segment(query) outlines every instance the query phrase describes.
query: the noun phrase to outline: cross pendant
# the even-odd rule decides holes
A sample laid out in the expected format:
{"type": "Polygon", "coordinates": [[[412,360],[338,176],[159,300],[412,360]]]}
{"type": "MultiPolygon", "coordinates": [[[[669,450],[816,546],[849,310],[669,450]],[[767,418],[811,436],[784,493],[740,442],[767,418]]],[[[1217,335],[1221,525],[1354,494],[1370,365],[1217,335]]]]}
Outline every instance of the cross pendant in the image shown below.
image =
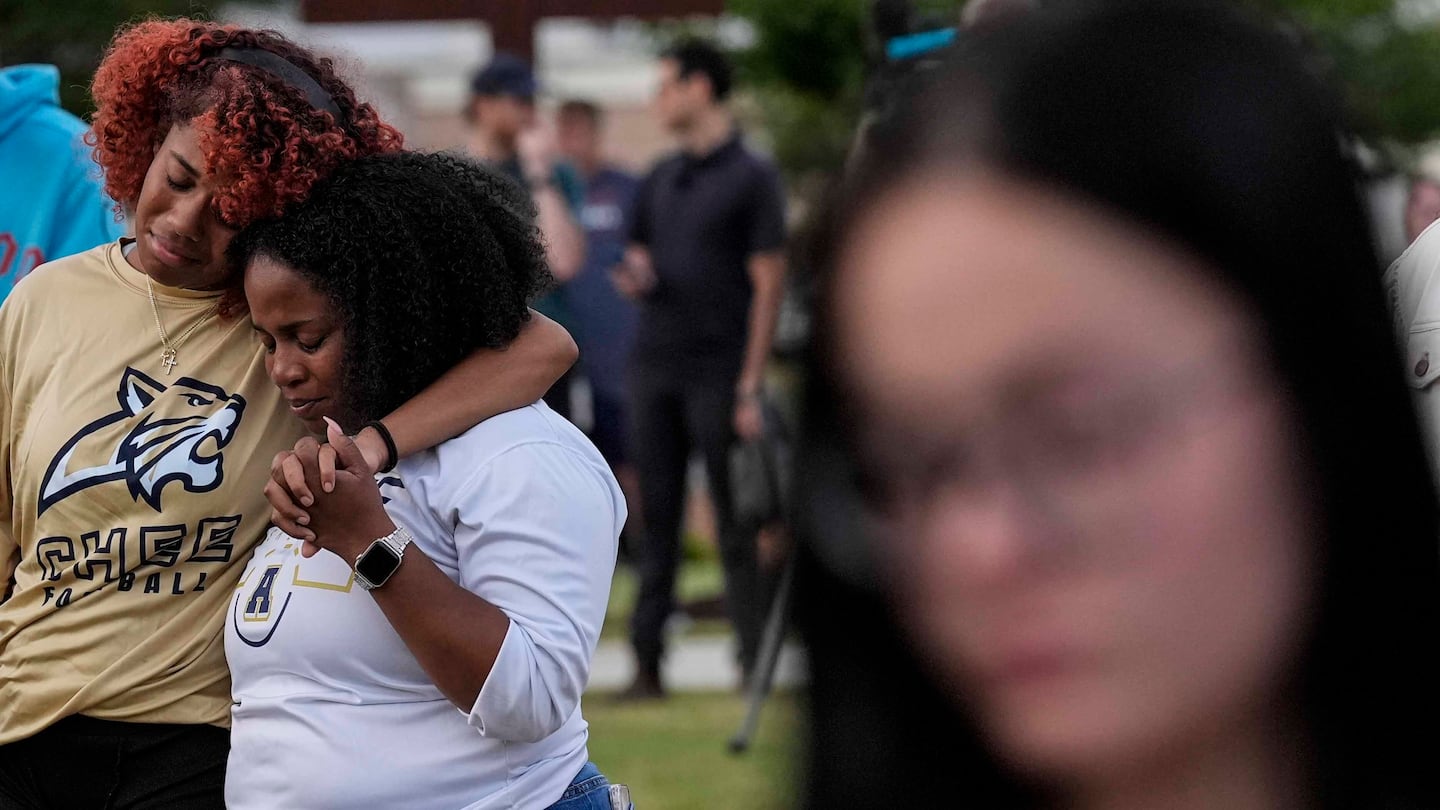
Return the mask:
{"type": "Polygon", "coordinates": [[[161,363],[164,367],[164,373],[168,376],[171,372],[173,368],[177,363],[177,354],[175,349],[166,347],[162,353],[161,363]]]}

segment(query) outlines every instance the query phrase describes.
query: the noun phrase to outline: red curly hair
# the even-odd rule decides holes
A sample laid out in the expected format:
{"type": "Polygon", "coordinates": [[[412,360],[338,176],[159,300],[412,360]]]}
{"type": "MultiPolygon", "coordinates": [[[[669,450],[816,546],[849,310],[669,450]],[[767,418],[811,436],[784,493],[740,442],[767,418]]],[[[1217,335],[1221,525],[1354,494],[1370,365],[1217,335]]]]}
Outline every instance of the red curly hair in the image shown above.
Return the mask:
{"type": "MultiPolygon", "coordinates": [[[[212,205],[220,221],[237,229],[258,219],[279,216],[287,206],[304,198],[312,187],[343,162],[360,156],[401,150],[404,141],[398,130],[382,121],[372,105],[358,103],[354,91],[337,74],[331,59],[316,56],[275,32],[182,18],[169,20],[149,19],[118,30],[96,73],[91,90],[97,108],[87,137],[106,176],[106,191],[124,208],[134,209],[153,158],[173,125],[187,123],[198,126],[206,173],[222,180],[212,205]],[[316,80],[333,99],[343,120],[313,107],[303,93],[263,68],[212,57],[225,47],[259,48],[280,56],[316,80]]],[[[244,303],[232,294],[222,307],[238,314],[244,303]]]]}

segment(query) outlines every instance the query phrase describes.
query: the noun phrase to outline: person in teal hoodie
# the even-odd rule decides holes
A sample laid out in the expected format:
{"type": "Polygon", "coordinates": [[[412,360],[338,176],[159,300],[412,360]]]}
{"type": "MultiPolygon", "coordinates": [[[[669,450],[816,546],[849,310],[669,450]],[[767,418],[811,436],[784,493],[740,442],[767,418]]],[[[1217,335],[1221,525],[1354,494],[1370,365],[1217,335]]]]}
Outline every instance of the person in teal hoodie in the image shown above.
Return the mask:
{"type": "Polygon", "coordinates": [[[100,172],[82,138],[87,124],[58,106],[59,71],[51,65],[27,64],[0,69],[0,302],[8,295],[15,282],[42,263],[94,247],[123,235],[123,226],[117,218],[112,201],[104,194],[100,172]]]}

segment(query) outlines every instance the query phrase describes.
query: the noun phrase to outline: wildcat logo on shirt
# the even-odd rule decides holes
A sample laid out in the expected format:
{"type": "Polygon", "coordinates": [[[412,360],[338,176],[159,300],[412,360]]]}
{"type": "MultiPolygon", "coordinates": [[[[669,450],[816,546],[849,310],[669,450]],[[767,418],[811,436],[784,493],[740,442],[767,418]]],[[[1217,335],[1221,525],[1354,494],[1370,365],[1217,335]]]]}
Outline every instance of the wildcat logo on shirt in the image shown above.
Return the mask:
{"type": "Polygon", "coordinates": [[[246,403],[243,397],[189,377],[181,378],[168,387],[129,367],[122,376],[117,392],[119,409],[86,425],[64,444],[51,463],[41,484],[37,516],[74,494],[98,486],[122,481],[135,501],[143,500],[157,512],[161,512],[161,499],[167,487],[178,482],[187,492],[200,493],[216,490],[224,480],[223,449],[230,443],[242,418],[246,403]]]}

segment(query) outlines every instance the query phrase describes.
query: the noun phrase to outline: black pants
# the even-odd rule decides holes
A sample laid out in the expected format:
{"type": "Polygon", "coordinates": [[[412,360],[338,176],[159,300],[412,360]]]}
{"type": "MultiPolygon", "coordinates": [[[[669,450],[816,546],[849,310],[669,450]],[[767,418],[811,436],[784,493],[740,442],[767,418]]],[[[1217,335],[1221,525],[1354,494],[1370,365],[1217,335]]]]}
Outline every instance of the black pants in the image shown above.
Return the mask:
{"type": "Polygon", "coordinates": [[[71,716],[30,738],[0,747],[0,810],[223,810],[225,769],[229,750],[229,731],[212,726],[126,723],[71,716]]]}
{"type": "Polygon", "coordinates": [[[732,517],[728,472],[728,452],[733,441],[734,373],[677,375],[658,373],[637,365],[632,376],[633,456],[640,483],[645,529],[637,552],[640,584],[631,630],[637,659],[642,668],[657,668],[663,651],[664,623],[674,607],[674,587],[680,556],[688,461],[693,451],[703,456],[716,515],[720,555],[724,571],[727,609],[740,643],[741,664],[748,671],[755,658],[760,640],[763,610],[759,594],[755,537],[737,527],[732,517]]]}

